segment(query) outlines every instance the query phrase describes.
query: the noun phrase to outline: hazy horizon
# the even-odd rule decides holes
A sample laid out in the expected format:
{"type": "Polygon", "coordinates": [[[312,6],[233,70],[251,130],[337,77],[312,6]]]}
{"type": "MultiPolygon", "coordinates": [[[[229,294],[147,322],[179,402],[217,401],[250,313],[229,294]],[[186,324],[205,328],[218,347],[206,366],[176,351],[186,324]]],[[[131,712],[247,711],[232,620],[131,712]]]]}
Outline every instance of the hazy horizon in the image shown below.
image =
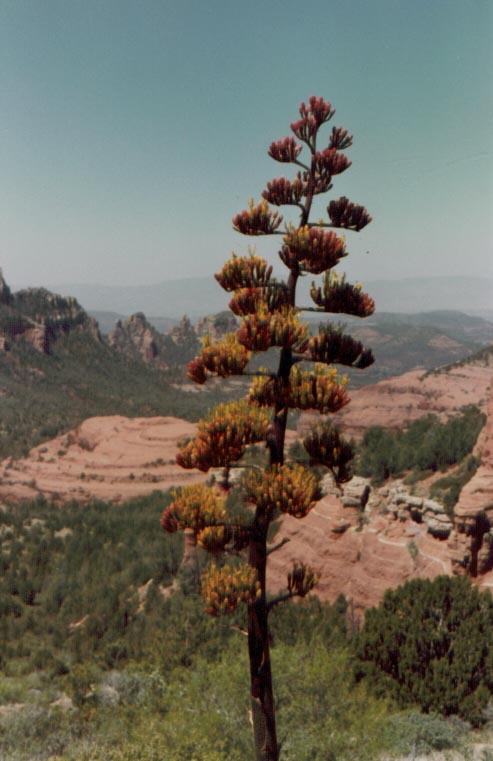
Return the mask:
{"type": "MultiPolygon", "coordinates": [[[[122,285],[94,281],[64,282],[35,283],[30,281],[12,282],[2,272],[5,280],[11,289],[15,290],[29,288],[46,287],[50,288],[72,286],[117,289],[146,288],[158,287],[168,283],[211,279],[214,284],[214,274],[181,276],[182,277],[172,277],[149,283],[139,282],[122,284],[122,285]]],[[[413,281],[434,281],[438,280],[467,282],[469,280],[493,281],[493,276],[487,277],[476,275],[450,275],[444,273],[430,276],[425,275],[404,277],[387,277],[383,276],[365,280],[365,286],[374,283],[387,282],[391,283],[398,282],[409,283],[413,281]]],[[[320,281],[316,276],[308,276],[308,279],[320,281]]]]}
{"type": "Polygon", "coordinates": [[[341,5],[309,0],[302,8],[292,0],[248,5],[218,0],[208,5],[150,0],[137,4],[130,0],[18,2],[7,0],[0,4],[0,101],[3,116],[0,155],[3,180],[0,266],[8,283],[31,285],[77,283],[128,286],[207,276],[217,271],[233,249],[242,253],[252,243],[275,264],[277,241],[248,239],[231,231],[231,217],[260,194],[269,179],[292,171],[271,160],[265,151],[272,140],[287,136],[300,102],[315,93],[331,101],[337,111],[332,124],[345,126],[354,136],[350,170],[335,181],[330,197],[346,196],[367,206],[375,221],[359,234],[347,233],[349,256],[342,264],[351,279],[374,281],[439,275],[493,277],[490,222],[493,188],[490,141],[493,124],[493,103],[488,75],[493,63],[491,40],[493,5],[486,0],[410,3],[405,0],[357,0],[341,5]]]}
{"type": "MultiPolygon", "coordinates": [[[[230,295],[223,290],[211,275],[166,280],[147,285],[135,283],[125,286],[83,283],[66,283],[57,285],[45,282],[37,284],[66,297],[73,296],[88,311],[116,312],[125,316],[142,311],[148,316],[178,319],[185,314],[191,317],[198,317],[226,310],[230,295]]],[[[375,299],[377,312],[410,313],[437,311],[487,312],[493,314],[492,301],[493,279],[488,278],[447,276],[433,277],[363,280],[362,287],[375,299]]],[[[301,279],[298,291],[298,305],[311,305],[309,290],[313,277],[301,279]]],[[[6,281],[13,291],[29,285],[11,282],[6,281]]]]}

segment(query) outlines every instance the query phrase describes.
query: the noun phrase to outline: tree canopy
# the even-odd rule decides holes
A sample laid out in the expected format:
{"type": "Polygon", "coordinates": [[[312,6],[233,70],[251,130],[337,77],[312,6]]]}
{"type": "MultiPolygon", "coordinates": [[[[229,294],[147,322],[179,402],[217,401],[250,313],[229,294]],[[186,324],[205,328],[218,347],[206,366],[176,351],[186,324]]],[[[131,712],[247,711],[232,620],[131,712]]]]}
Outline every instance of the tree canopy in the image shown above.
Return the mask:
{"type": "Polygon", "coordinates": [[[387,591],[379,607],[367,611],[364,624],[358,638],[357,652],[362,666],[362,672],[370,676],[370,681],[385,687],[403,706],[417,704],[426,712],[434,711],[445,715],[458,714],[474,724],[480,724],[493,684],[493,601],[489,591],[480,592],[467,577],[439,576],[432,581],[420,579],[410,581],[393,591],[387,591]]]}

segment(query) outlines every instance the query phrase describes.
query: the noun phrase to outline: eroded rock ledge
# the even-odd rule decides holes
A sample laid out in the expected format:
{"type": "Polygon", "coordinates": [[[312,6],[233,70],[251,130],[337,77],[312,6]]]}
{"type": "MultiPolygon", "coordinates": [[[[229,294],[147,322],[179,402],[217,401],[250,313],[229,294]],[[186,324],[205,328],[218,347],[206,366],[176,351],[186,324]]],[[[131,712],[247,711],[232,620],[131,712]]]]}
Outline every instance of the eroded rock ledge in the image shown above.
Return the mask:
{"type": "Polygon", "coordinates": [[[481,459],[480,464],[474,476],[463,488],[454,511],[454,527],[449,543],[453,567],[456,572],[465,572],[475,577],[493,570],[493,390],[487,408],[487,420],[476,447],[481,459]]]}

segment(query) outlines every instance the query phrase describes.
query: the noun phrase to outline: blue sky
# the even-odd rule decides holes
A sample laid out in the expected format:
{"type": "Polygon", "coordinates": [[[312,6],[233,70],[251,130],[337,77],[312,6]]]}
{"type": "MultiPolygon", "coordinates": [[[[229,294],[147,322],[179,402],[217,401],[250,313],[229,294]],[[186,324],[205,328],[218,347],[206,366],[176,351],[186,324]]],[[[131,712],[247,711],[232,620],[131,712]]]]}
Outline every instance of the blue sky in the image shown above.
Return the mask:
{"type": "Polygon", "coordinates": [[[493,132],[492,63],[493,3],[489,0],[382,0],[237,2],[233,0],[135,0],[0,0],[0,265],[8,282],[23,285],[75,283],[144,284],[216,272],[233,249],[242,253],[251,242],[275,263],[277,238],[254,242],[231,231],[231,217],[260,194],[267,181],[291,170],[266,156],[270,142],[288,135],[300,102],[315,93],[331,101],[337,111],[332,123],[347,128],[356,138],[349,153],[354,165],[334,183],[333,197],[344,195],[367,206],[375,221],[359,234],[348,233],[349,258],[343,263],[350,277],[365,280],[447,274],[493,277],[492,237],[493,179],[491,141],[493,132]]]}

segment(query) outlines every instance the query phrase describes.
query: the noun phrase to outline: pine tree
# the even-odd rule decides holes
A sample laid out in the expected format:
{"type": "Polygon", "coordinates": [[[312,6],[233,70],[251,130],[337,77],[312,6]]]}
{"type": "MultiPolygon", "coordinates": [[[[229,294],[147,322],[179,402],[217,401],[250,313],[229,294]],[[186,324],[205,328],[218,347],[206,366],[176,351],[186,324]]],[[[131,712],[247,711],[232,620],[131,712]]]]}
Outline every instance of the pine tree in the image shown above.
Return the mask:
{"type": "Polygon", "coordinates": [[[352,138],[342,127],[332,127],[327,147],[318,148],[319,130],[334,116],[334,108],[321,98],[312,97],[299,108],[300,119],[290,125],[294,135],[272,143],[267,153],[278,162],[295,165],[295,179],[277,178],[269,182],[258,205],[251,200],[248,208],[233,218],[233,229],[247,236],[280,236],[279,256],[288,271],[287,280],[274,279],[272,265],[252,251],[245,257],[233,254],[215,278],[232,296],[228,306],[240,320],[239,329],[215,344],[206,339],[199,355],[189,364],[189,376],[200,385],[210,377],[254,376],[245,401],[220,405],[199,423],[196,437],[182,445],[176,459],[183,468],[225,469],[225,488],[195,485],[178,490],[160,522],[166,531],[186,530],[189,540],[217,557],[200,579],[207,610],[214,617],[234,610],[243,602],[247,607],[252,716],[256,761],[276,761],[279,757],[272,684],[268,615],[275,605],[291,598],[306,596],[317,583],[317,573],[302,562],[287,570],[287,591],[271,598],[266,589],[267,556],[279,546],[269,546],[268,535],[270,524],[283,513],[302,519],[308,514],[319,494],[319,482],[312,466],[325,466],[340,484],[349,479],[352,450],[325,416],[309,432],[303,442],[309,456],[309,465],[285,461],[285,436],[289,410],[316,410],[323,416],[336,412],[349,402],[344,379],[332,365],[342,365],[364,369],[373,362],[373,355],[337,325],[321,324],[317,334],[311,335],[307,324],[300,320],[300,312],[339,313],[365,317],[373,313],[374,301],[357,285],[352,285],[333,270],[347,252],[344,237],[333,232],[335,227],[358,232],[372,220],[365,209],[342,197],[328,203],[328,222],[310,220],[314,199],[332,189],[332,179],[352,165],[344,151],[351,146],[352,138]],[[246,509],[232,513],[227,504],[230,467],[244,467],[240,488],[246,509]],[[310,294],[315,306],[298,306],[296,296],[298,279],[306,274],[325,275],[321,284],[313,283],[310,294]],[[266,467],[242,463],[247,448],[264,441],[269,454],[266,467]],[[276,353],[276,370],[246,371],[253,355],[260,352],[276,353]],[[300,214],[297,223],[285,222],[279,212],[270,207],[287,205],[300,214]],[[309,156],[304,162],[300,156],[304,148],[309,156]]]}
{"type": "Polygon", "coordinates": [[[485,710],[493,688],[493,601],[489,590],[480,592],[466,576],[451,577],[440,576],[433,579],[415,579],[394,590],[387,590],[379,607],[367,610],[364,625],[357,639],[357,653],[362,666],[362,675],[368,676],[370,683],[378,689],[382,687],[404,707],[417,704],[426,712],[437,712],[445,715],[458,714],[476,726],[485,721],[485,710]]]}

